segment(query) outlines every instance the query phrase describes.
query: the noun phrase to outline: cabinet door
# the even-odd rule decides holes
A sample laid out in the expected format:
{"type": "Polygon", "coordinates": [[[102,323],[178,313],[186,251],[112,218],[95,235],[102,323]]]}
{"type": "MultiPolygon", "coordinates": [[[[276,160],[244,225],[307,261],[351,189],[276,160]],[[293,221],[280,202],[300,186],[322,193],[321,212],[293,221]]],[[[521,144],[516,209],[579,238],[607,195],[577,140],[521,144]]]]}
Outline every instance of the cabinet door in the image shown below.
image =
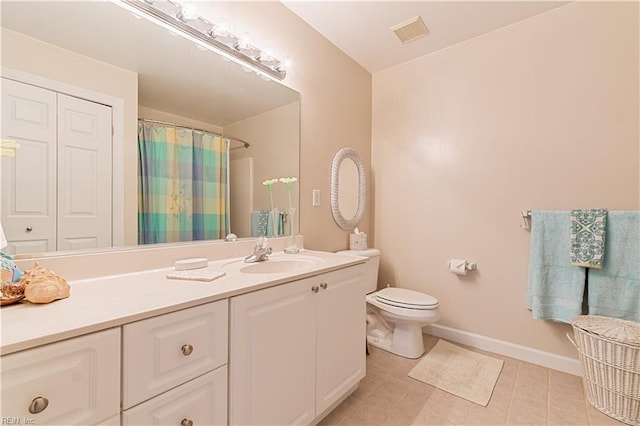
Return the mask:
{"type": "Polygon", "coordinates": [[[230,424],[245,425],[267,425],[310,424],[315,416],[315,300],[318,296],[312,289],[312,279],[306,279],[231,298],[230,383],[230,424]]]}
{"type": "Polygon", "coordinates": [[[56,111],[56,92],[2,78],[2,140],[13,140],[21,145],[15,151],[15,157],[0,156],[1,184],[0,193],[1,221],[9,243],[8,253],[26,253],[56,251],[56,134],[57,130],[56,111]]]}
{"type": "Polygon", "coordinates": [[[2,357],[2,418],[18,418],[25,422],[29,419],[33,424],[82,425],[97,424],[117,415],[120,409],[120,329],[116,328],[8,355],[2,357]]]}
{"type": "Polygon", "coordinates": [[[183,424],[202,425],[227,425],[227,370],[224,366],[215,370],[126,411],[122,415],[123,425],[179,425],[183,424]]]}
{"type": "Polygon", "coordinates": [[[317,338],[316,411],[319,415],[365,376],[366,338],[366,303],[362,286],[362,278],[363,264],[325,274],[315,278],[321,289],[318,295],[317,322],[317,338]]]}
{"type": "Polygon", "coordinates": [[[123,326],[123,408],[126,409],[212,370],[227,363],[228,345],[228,304],[227,299],[155,317],[123,326]]]}

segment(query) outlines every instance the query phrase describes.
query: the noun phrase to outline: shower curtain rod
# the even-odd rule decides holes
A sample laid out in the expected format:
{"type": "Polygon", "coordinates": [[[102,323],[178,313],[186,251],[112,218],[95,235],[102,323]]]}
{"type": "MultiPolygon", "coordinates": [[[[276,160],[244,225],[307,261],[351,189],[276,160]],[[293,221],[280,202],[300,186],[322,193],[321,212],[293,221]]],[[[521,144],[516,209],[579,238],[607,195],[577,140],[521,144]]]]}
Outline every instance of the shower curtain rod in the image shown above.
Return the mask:
{"type": "Polygon", "coordinates": [[[181,124],[164,121],[151,119],[140,118],[137,120],[146,122],[166,125],[203,132],[213,134],[225,138],[236,141],[244,145],[244,148],[250,148],[251,144],[241,139],[225,135],[219,132],[214,131],[205,129],[197,128],[191,126],[181,125],[181,124]]]}

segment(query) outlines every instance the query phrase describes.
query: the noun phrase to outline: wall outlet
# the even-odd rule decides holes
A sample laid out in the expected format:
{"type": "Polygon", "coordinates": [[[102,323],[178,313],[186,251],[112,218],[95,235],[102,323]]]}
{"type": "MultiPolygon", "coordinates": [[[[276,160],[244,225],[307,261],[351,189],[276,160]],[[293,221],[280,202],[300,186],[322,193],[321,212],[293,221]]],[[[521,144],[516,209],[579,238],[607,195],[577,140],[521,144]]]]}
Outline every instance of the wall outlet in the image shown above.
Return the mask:
{"type": "Polygon", "coordinates": [[[318,189],[314,189],[312,192],[312,206],[320,206],[320,190],[318,189]]]}

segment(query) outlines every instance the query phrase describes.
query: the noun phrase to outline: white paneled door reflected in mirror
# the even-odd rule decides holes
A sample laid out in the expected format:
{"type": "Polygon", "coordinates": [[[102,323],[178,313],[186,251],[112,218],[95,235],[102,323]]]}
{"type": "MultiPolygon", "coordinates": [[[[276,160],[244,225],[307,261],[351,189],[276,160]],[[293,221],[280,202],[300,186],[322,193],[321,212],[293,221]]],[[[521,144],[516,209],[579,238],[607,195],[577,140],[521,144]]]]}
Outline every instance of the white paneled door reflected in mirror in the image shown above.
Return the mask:
{"type": "MultiPolygon", "coordinates": [[[[197,127],[250,142],[250,147],[231,142],[228,153],[226,194],[216,194],[217,203],[224,204],[225,217],[217,219],[224,225],[219,235],[232,232],[241,237],[258,236],[252,219],[259,211],[271,209],[269,195],[260,183],[274,176],[299,176],[300,95],[278,82],[265,79],[210,51],[202,51],[191,41],[174,35],[150,21],[139,19],[112,2],[20,1],[2,1],[2,141],[16,141],[15,156],[2,156],[2,223],[10,244],[7,251],[24,255],[139,244],[139,173],[142,156],[139,143],[138,118],[154,119],[176,124],[170,149],[177,150],[183,140],[181,132],[197,127]],[[68,119],[59,120],[57,99],[67,97],[105,108],[104,118],[74,107],[68,119]],[[87,145],[86,137],[69,142],[63,134],[66,129],[82,135],[96,129],[104,132],[94,145],[87,145]],[[25,109],[14,101],[25,98],[9,91],[15,82],[25,92],[42,91],[25,109]],[[31,124],[37,135],[9,123],[13,104],[14,118],[31,124]],[[42,93],[53,101],[43,103],[37,100],[42,93]]],[[[171,216],[193,190],[173,181],[174,189],[167,192],[165,207],[159,214],[171,216]]],[[[287,193],[274,194],[276,206],[288,205],[287,193]]],[[[201,238],[180,236],[157,241],[170,242],[201,238]]],[[[299,193],[295,185],[292,204],[298,207],[299,193]]],[[[195,232],[203,238],[212,238],[210,234],[195,232]]]]}

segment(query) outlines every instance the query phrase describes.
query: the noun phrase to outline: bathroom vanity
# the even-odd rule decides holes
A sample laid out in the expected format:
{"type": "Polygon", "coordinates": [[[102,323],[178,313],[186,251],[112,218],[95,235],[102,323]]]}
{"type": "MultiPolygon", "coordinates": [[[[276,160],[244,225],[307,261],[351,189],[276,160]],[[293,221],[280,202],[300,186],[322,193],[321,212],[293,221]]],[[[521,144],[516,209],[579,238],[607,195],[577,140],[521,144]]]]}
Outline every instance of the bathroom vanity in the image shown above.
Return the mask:
{"type": "Polygon", "coordinates": [[[99,424],[118,425],[165,424],[311,424],[322,418],[357,387],[365,372],[365,301],[361,278],[364,259],[323,252],[304,251],[293,256],[278,253],[265,262],[248,265],[239,258],[210,262],[209,268],[225,271],[225,276],[210,282],[165,279],[172,267],[82,280],[71,281],[71,297],[46,305],[21,304],[2,308],[2,416],[24,424],[99,424]]]}

